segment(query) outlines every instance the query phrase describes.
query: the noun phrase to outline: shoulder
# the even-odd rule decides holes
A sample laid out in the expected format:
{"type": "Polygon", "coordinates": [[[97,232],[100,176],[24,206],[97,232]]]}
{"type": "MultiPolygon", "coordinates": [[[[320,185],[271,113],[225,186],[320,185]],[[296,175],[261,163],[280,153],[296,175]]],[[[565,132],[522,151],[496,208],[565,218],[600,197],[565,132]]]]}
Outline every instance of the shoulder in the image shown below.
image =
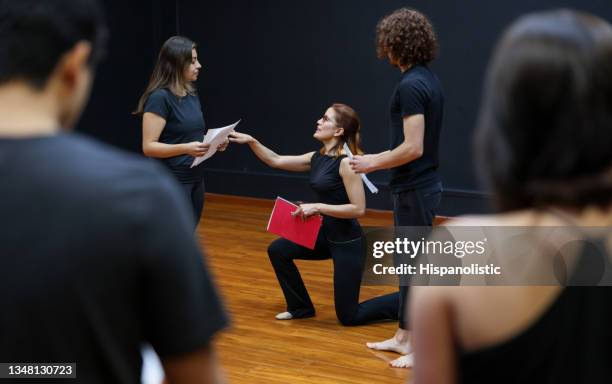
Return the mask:
{"type": "Polygon", "coordinates": [[[78,133],[70,133],[65,135],[61,138],[62,142],[62,146],[66,149],[70,149],[71,156],[80,156],[86,153],[90,155],[89,157],[83,159],[83,161],[94,161],[100,158],[105,158],[106,160],[117,159],[130,162],[138,162],[139,156],[131,153],[78,133]]]}
{"type": "Polygon", "coordinates": [[[438,79],[433,72],[427,66],[419,65],[412,69],[407,73],[403,76],[399,83],[399,87],[421,87],[432,86],[430,85],[438,79]]]}
{"type": "Polygon", "coordinates": [[[402,78],[397,88],[401,90],[414,89],[422,89],[426,88],[429,81],[427,78],[420,74],[409,74],[403,78],[402,78]]]}
{"type": "Polygon", "coordinates": [[[182,199],[177,183],[169,172],[161,166],[158,161],[117,149],[90,139],[76,136],[71,138],[69,149],[71,153],[63,165],[61,181],[64,185],[59,192],[71,200],[80,212],[91,217],[98,217],[104,214],[104,220],[110,220],[122,228],[147,232],[152,228],[161,225],[161,221],[178,220],[189,222],[188,209],[182,199]]]}
{"type": "Polygon", "coordinates": [[[89,196],[121,194],[127,197],[136,196],[141,192],[158,188],[167,189],[169,184],[165,181],[170,176],[154,161],[132,153],[127,152],[77,134],[73,134],[65,136],[62,150],[65,154],[63,163],[59,164],[63,177],[79,180],[83,188],[78,190],[87,189],[89,196]]]}
{"type": "Polygon", "coordinates": [[[341,177],[353,176],[358,175],[351,169],[350,164],[350,160],[348,156],[344,156],[340,161],[339,168],[339,172],[341,177]]]}
{"type": "Polygon", "coordinates": [[[159,88],[150,93],[148,97],[147,98],[147,103],[154,102],[166,102],[171,96],[170,91],[164,88],[159,88]]]}
{"type": "Polygon", "coordinates": [[[151,92],[150,96],[148,97],[166,98],[171,96],[170,92],[168,89],[164,88],[158,88],[151,92]]]}

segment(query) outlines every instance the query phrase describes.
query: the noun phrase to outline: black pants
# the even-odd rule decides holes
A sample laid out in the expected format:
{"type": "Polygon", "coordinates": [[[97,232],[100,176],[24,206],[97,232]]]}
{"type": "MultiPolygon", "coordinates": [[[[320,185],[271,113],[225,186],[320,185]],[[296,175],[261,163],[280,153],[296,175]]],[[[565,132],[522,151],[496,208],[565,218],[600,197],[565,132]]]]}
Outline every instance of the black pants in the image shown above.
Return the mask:
{"type": "MultiPolygon", "coordinates": [[[[440,182],[426,188],[411,190],[393,194],[394,218],[394,224],[396,227],[405,226],[410,226],[431,227],[441,198],[442,187],[440,182]]],[[[399,288],[399,293],[389,294],[387,296],[396,298],[399,302],[399,328],[404,329],[408,329],[407,307],[408,301],[409,285],[404,281],[399,288]]]]}
{"type": "Polygon", "coordinates": [[[181,183],[183,193],[191,207],[194,217],[194,229],[197,228],[202,212],[204,204],[204,199],[205,189],[203,180],[192,183],[181,183]]]}
{"type": "Polygon", "coordinates": [[[361,238],[345,242],[333,242],[326,239],[324,234],[320,233],[314,251],[281,238],[271,243],[268,249],[269,256],[287,303],[287,310],[296,318],[314,315],[315,309],[295,263],[294,259],[316,260],[333,259],[334,267],[334,296],[336,316],[343,325],[358,325],[381,320],[397,320],[399,300],[387,295],[359,303],[359,295],[364,264],[364,258],[361,238]]]}

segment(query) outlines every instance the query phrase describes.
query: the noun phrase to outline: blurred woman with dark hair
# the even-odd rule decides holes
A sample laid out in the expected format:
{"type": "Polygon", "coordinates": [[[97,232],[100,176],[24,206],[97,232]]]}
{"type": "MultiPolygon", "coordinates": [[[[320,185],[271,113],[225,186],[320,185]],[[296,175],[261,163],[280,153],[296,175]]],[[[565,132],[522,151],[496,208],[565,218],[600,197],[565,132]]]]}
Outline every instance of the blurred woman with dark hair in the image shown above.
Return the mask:
{"type": "Polygon", "coordinates": [[[310,172],[310,184],[317,194],[319,203],[300,204],[294,215],[304,216],[323,215],[323,224],[313,251],[283,238],[276,239],[268,248],[268,253],[287,303],[287,311],[276,315],[277,320],[287,320],[315,316],[315,309],[294,261],[298,259],[313,260],[334,259],[334,294],[336,314],[342,325],[357,325],[385,319],[397,319],[398,305],[397,297],[382,297],[359,303],[359,294],[365,259],[362,247],[362,232],[357,218],[365,214],[365,195],[361,178],[350,169],[347,156],[343,149],[345,142],[353,154],[361,154],[359,134],[361,121],[352,107],[342,104],[333,104],[318,121],[313,137],[323,144],[322,149],[295,156],[280,156],[249,135],[236,132],[230,133],[230,141],[242,144],[248,144],[256,156],[268,166],[289,171],[310,172]]]}
{"type": "MultiPolygon", "coordinates": [[[[202,156],[208,151],[208,145],[201,142],[205,132],[205,124],[200,102],[193,84],[197,79],[202,66],[199,62],[195,43],[186,37],[173,36],[164,43],[161,49],[147,88],[140,98],[135,113],[143,115],[143,136],[142,145],[144,154],[149,157],[161,159],[175,176],[181,185],[185,196],[192,208],[196,227],[199,222],[204,202],[203,164],[191,168],[194,158],[202,156]]],[[[225,151],[226,144],[219,147],[218,150],[225,151]]]]}
{"type": "MultiPolygon", "coordinates": [[[[450,224],[457,226],[554,226],[579,235],[601,252],[604,270],[610,270],[612,210],[612,27],[606,21],[591,15],[566,10],[529,14],[515,22],[502,37],[490,66],[483,99],[477,137],[479,166],[494,194],[494,199],[500,215],[460,219],[450,224]],[[601,237],[586,235],[586,227],[605,227],[607,232],[601,237]]],[[[547,286],[475,287],[413,287],[410,301],[415,359],[414,383],[609,383],[612,379],[612,330],[612,291],[608,288],[592,286],[577,287],[547,286]]],[[[568,274],[570,279],[585,268],[597,264],[589,252],[593,248],[585,246],[575,252],[577,260],[568,274]]],[[[546,247],[534,250],[539,258],[549,257],[546,247]]]]}

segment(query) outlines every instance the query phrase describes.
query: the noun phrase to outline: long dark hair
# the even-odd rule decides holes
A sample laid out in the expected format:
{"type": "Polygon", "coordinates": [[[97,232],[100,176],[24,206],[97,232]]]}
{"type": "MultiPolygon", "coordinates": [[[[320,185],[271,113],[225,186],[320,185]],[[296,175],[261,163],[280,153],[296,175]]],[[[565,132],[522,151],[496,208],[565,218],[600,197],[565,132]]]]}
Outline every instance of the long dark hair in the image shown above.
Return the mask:
{"type": "Polygon", "coordinates": [[[606,208],[612,201],[612,27],[606,21],[591,15],[568,10],[532,14],[522,17],[508,29],[498,46],[489,70],[484,92],[476,140],[478,164],[487,184],[493,189],[497,208],[503,211],[531,208],[540,208],[553,205],[578,208],[594,205],[606,208]]]}
{"type": "Polygon", "coordinates": [[[184,89],[188,94],[195,94],[195,89],[191,83],[183,81],[183,72],[192,63],[192,50],[197,47],[196,43],[186,37],[178,36],[172,36],[163,45],[161,49],[154,69],[150,78],[149,83],[139,100],[135,114],[143,113],[144,105],[150,94],[156,90],[162,88],[168,88],[172,91],[176,91],[184,89]]]}
{"type": "MultiPolygon", "coordinates": [[[[337,127],[343,127],[343,134],[335,147],[330,150],[330,153],[335,153],[336,158],[340,156],[341,150],[344,143],[346,142],[349,148],[353,154],[363,154],[360,142],[360,118],[353,108],[347,105],[340,103],[334,103],[331,107],[335,115],[335,122],[337,127]]],[[[324,148],[322,148],[320,153],[324,153],[324,148]]]]}

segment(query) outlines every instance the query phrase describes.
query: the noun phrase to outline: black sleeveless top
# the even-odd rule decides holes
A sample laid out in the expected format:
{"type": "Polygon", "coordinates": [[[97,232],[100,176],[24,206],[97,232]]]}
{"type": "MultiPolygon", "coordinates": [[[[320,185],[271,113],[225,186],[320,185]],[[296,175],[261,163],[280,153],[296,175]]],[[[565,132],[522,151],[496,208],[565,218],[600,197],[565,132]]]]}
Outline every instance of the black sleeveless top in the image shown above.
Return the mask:
{"type": "MultiPolygon", "coordinates": [[[[571,286],[564,289],[546,311],[524,331],[509,340],[493,346],[470,352],[459,351],[459,383],[534,383],[543,384],[584,383],[595,384],[612,382],[612,286],[571,286]]],[[[595,264],[600,263],[603,254],[604,270],[610,271],[610,264],[603,239],[590,239],[590,243],[598,247],[584,247],[572,276],[572,284],[580,285],[583,281],[580,276],[590,275],[595,257],[599,257],[595,264]],[[597,255],[592,254],[594,249],[605,250],[597,255]]]]}
{"type": "MultiPolygon", "coordinates": [[[[326,204],[335,205],[349,204],[350,202],[342,179],[339,173],[340,162],[346,155],[334,157],[323,155],[318,151],[315,151],[311,159],[310,184],[317,195],[318,202],[326,204]]],[[[339,242],[352,240],[361,236],[361,227],[356,219],[341,219],[323,215],[323,221],[322,230],[328,240],[339,242]]]]}

